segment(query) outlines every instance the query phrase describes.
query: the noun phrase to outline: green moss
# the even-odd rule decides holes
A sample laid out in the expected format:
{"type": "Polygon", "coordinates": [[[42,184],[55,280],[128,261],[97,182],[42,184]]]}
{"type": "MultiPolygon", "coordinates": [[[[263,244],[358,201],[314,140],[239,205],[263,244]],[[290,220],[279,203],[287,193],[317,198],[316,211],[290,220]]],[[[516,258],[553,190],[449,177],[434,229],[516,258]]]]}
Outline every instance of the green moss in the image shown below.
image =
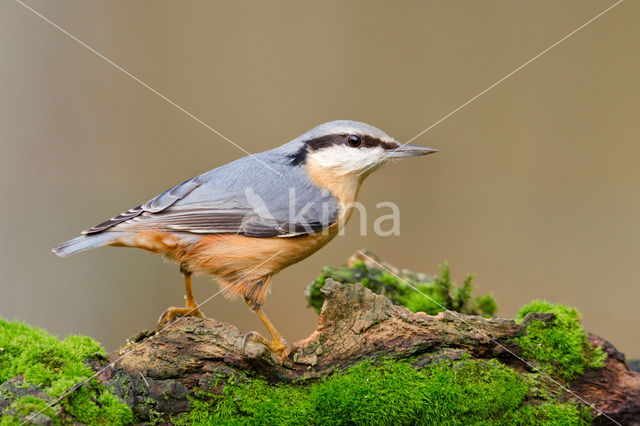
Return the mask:
{"type": "Polygon", "coordinates": [[[530,405],[528,399],[531,382],[515,371],[495,361],[483,362],[471,360],[453,362],[441,362],[420,370],[403,361],[364,362],[342,373],[338,373],[322,381],[296,385],[273,386],[259,379],[237,380],[230,378],[221,395],[199,392],[190,396],[191,412],[173,421],[179,424],[256,424],[269,425],[292,424],[340,424],[344,425],[363,424],[450,424],[454,425],[479,424],[589,424],[590,414],[575,404],[546,401],[538,405],[530,405]]]}
{"type": "Polygon", "coordinates": [[[307,390],[303,387],[284,385],[273,387],[262,380],[244,381],[238,381],[233,377],[229,377],[222,395],[215,395],[204,392],[195,392],[190,398],[190,413],[176,424],[196,424],[200,425],[211,424],[255,424],[294,424],[302,422],[309,422],[310,407],[307,390]]]}
{"type": "Polygon", "coordinates": [[[55,412],[44,400],[30,396],[25,396],[17,399],[4,411],[0,421],[0,425],[4,426],[13,425],[20,425],[23,421],[23,417],[28,415],[31,413],[42,412],[33,418],[33,423],[45,423],[49,420],[56,425],[61,423],[57,417],[55,412]]]}
{"type": "Polygon", "coordinates": [[[526,357],[533,358],[539,361],[541,370],[550,374],[555,374],[566,380],[571,380],[584,372],[585,368],[601,368],[607,356],[600,347],[593,347],[589,342],[586,334],[582,328],[578,311],[574,308],[559,304],[554,304],[541,300],[536,300],[521,308],[516,318],[516,322],[521,322],[528,313],[553,313],[556,317],[548,323],[538,320],[533,320],[527,327],[524,335],[516,339],[526,357]]]}
{"type": "MultiPolygon", "coordinates": [[[[339,371],[324,380],[273,385],[261,379],[231,376],[221,378],[225,384],[216,383],[213,389],[222,389],[220,394],[196,391],[189,394],[190,411],[172,419],[177,424],[262,424],[266,425],[295,424],[404,424],[499,425],[588,424],[592,420],[589,410],[573,401],[562,402],[557,388],[551,388],[543,375],[520,373],[494,360],[486,362],[470,359],[468,355],[457,361],[438,361],[424,368],[417,368],[408,361],[386,360],[361,363],[345,371],[339,371]]],[[[91,377],[93,373],[86,360],[104,360],[105,354],[101,346],[88,337],[70,336],[61,341],[42,330],[19,323],[0,320],[0,383],[21,376],[0,389],[0,400],[13,400],[2,412],[1,425],[18,425],[28,416],[43,410],[34,421],[61,424],[72,422],[91,424],[123,424],[135,421],[131,409],[93,378],[49,408],[46,401],[53,401],[74,385],[91,377]],[[41,390],[44,394],[15,397],[10,386],[41,390]]],[[[602,367],[605,356],[601,349],[592,347],[580,325],[578,312],[573,308],[541,301],[535,301],[521,309],[516,320],[520,322],[528,312],[550,312],[556,317],[548,322],[533,320],[518,341],[526,357],[539,360],[542,371],[570,380],[590,367],[602,367]]],[[[352,268],[330,269],[327,276],[345,282],[362,282],[374,291],[392,296],[395,302],[416,310],[435,314],[440,308],[387,272],[358,264],[352,268]]],[[[439,277],[431,280],[419,275],[402,276],[423,292],[449,308],[463,312],[477,310],[487,314],[496,310],[493,298],[473,297],[470,277],[459,287],[451,280],[448,266],[443,264],[439,277]]],[[[154,411],[152,420],[161,420],[161,414],[154,411]]]]}
{"type": "Polygon", "coordinates": [[[440,267],[440,273],[438,277],[432,278],[426,275],[404,271],[399,275],[401,279],[381,268],[369,267],[363,262],[359,262],[350,267],[335,268],[331,267],[324,267],[321,274],[307,289],[307,299],[310,305],[319,312],[325,297],[320,290],[328,277],[345,284],[359,283],[378,294],[384,294],[395,304],[404,306],[414,312],[421,311],[432,315],[447,309],[467,314],[474,314],[486,316],[492,316],[498,308],[492,295],[473,297],[472,293],[473,287],[471,283],[473,276],[469,275],[464,281],[462,286],[458,286],[451,278],[449,265],[445,261],[440,267]]]}
{"type": "Polygon", "coordinates": [[[571,404],[555,404],[546,402],[535,406],[526,406],[519,410],[512,412],[505,416],[503,424],[534,426],[561,425],[584,425],[591,424],[592,417],[589,412],[589,409],[585,406],[578,406],[571,404]]]}
{"type": "MultiPolygon", "coordinates": [[[[22,385],[36,387],[52,398],[58,398],[75,385],[85,381],[94,375],[87,362],[91,360],[102,360],[107,356],[101,346],[89,337],[81,336],[68,336],[62,341],[42,330],[17,322],[10,322],[0,319],[0,383],[17,376],[22,376],[22,385]]],[[[122,403],[111,393],[92,378],[86,384],[71,392],[44,413],[64,413],[70,415],[74,421],[93,424],[120,424],[133,421],[133,414],[127,405],[122,403]]],[[[34,397],[23,397],[18,399],[3,411],[3,425],[11,420],[4,420],[16,414],[23,416],[39,411],[48,405],[42,400],[34,397]]]]}

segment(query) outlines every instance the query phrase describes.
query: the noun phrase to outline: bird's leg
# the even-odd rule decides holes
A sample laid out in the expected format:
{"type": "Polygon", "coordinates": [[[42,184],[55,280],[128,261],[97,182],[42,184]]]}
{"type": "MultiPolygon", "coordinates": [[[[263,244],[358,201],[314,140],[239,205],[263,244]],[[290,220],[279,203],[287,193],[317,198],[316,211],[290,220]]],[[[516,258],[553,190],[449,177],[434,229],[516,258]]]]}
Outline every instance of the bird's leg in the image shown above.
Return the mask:
{"type": "Polygon", "coordinates": [[[249,306],[258,316],[264,324],[273,339],[270,341],[259,334],[253,331],[246,334],[243,340],[243,349],[246,342],[249,338],[253,341],[265,345],[270,351],[281,355],[287,348],[287,344],[275,327],[264,313],[263,309],[264,300],[270,284],[270,276],[256,283],[251,286],[250,290],[245,293],[244,297],[246,302],[249,306]]]}
{"type": "Polygon", "coordinates": [[[158,329],[167,324],[172,322],[177,318],[185,316],[193,316],[201,318],[205,318],[205,316],[199,311],[197,303],[194,298],[192,288],[191,273],[185,270],[181,266],[181,271],[184,275],[185,281],[185,308],[172,307],[168,308],[160,317],[157,324],[158,329]]]}
{"type": "Polygon", "coordinates": [[[199,311],[195,299],[193,295],[191,274],[185,274],[185,307],[195,311],[197,314],[194,316],[203,316],[199,311]]]}

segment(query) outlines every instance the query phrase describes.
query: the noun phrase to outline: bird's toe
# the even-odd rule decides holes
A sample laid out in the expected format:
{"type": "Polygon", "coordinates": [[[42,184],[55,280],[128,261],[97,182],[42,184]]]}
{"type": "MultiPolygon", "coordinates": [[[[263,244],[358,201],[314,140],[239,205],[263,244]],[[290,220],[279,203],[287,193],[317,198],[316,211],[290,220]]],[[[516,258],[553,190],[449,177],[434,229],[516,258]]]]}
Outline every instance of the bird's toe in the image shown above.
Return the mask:
{"type": "Polygon", "coordinates": [[[192,316],[204,319],[207,319],[197,308],[183,307],[185,308],[171,307],[162,313],[158,320],[156,328],[159,330],[175,322],[184,317],[188,316],[192,316]]]}
{"type": "Polygon", "coordinates": [[[248,341],[250,340],[253,342],[261,344],[265,346],[273,353],[280,355],[287,349],[287,345],[283,342],[274,339],[270,341],[258,333],[254,331],[250,331],[244,335],[242,342],[242,350],[245,354],[245,348],[248,341]]]}

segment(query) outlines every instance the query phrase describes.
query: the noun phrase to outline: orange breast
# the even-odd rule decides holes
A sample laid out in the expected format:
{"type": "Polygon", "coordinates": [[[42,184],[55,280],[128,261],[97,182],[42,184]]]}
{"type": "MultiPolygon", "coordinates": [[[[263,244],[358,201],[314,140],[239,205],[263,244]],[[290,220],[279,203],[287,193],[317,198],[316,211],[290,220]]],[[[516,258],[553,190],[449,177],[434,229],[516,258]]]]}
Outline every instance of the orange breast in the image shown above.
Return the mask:
{"type": "Polygon", "coordinates": [[[316,234],[293,237],[269,238],[256,238],[233,234],[214,234],[201,236],[196,243],[185,244],[177,236],[159,231],[144,231],[124,238],[111,245],[141,248],[162,255],[171,260],[184,265],[188,271],[216,276],[224,287],[232,294],[244,294],[249,287],[262,280],[268,280],[270,276],[289,266],[302,260],[324,246],[338,233],[338,223],[316,234]]]}
{"type": "Polygon", "coordinates": [[[258,280],[263,277],[274,274],[287,267],[309,256],[329,242],[337,234],[337,226],[333,226],[324,231],[320,231],[314,235],[309,235],[294,237],[268,238],[254,238],[241,235],[224,234],[203,236],[200,241],[177,260],[184,262],[191,270],[211,274],[229,281],[252,279],[258,280]]]}

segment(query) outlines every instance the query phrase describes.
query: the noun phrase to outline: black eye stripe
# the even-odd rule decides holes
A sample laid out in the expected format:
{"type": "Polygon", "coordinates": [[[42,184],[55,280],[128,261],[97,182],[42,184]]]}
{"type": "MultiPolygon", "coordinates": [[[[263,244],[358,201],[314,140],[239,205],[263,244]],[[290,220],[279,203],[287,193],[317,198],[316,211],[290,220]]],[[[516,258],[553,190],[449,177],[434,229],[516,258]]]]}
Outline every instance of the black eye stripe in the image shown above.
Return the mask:
{"type": "Polygon", "coordinates": [[[322,136],[305,141],[303,146],[298,151],[293,154],[289,155],[289,164],[296,166],[303,165],[306,161],[308,152],[311,152],[334,145],[344,143],[344,138],[340,135],[333,134],[322,136]]]}
{"type": "Polygon", "coordinates": [[[314,151],[334,145],[338,145],[344,143],[344,135],[335,134],[331,134],[311,139],[305,142],[305,146],[309,151],[314,151]]]}
{"type": "MultiPolygon", "coordinates": [[[[311,139],[305,142],[305,146],[310,150],[313,151],[333,145],[337,145],[344,144],[352,134],[333,134],[331,135],[326,135],[311,139]]],[[[372,136],[366,135],[354,135],[352,136],[357,136],[361,139],[362,143],[361,145],[369,148],[379,146],[385,149],[390,149],[397,148],[399,144],[392,142],[386,142],[372,136]]]]}
{"type": "Polygon", "coordinates": [[[378,146],[380,146],[384,143],[382,141],[376,138],[374,138],[370,136],[365,136],[363,137],[364,143],[362,144],[366,147],[371,148],[378,146]]]}
{"type": "MultiPolygon", "coordinates": [[[[307,153],[335,145],[345,145],[350,146],[348,143],[348,137],[355,134],[343,134],[334,134],[326,135],[307,140],[297,153],[289,155],[290,163],[292,165],[298,165],[303,164],[306,160],[307,153]]],[[[360,147],[371,148],[379,146],[386,150],[397,148],[400,144],[393,142],[386,142],[372,136],[357,134],[361,141],[360,147]]]]}
{"type": "Polygon", "coordinates": [[[362,146],[369,148],[373,148],[379,146],[386,150],[391,149],[398,148],[399,144],[392,142],[386,142],[379,139],[371,136],[366,135],[360,137],[363,141],[362,146]]]}

